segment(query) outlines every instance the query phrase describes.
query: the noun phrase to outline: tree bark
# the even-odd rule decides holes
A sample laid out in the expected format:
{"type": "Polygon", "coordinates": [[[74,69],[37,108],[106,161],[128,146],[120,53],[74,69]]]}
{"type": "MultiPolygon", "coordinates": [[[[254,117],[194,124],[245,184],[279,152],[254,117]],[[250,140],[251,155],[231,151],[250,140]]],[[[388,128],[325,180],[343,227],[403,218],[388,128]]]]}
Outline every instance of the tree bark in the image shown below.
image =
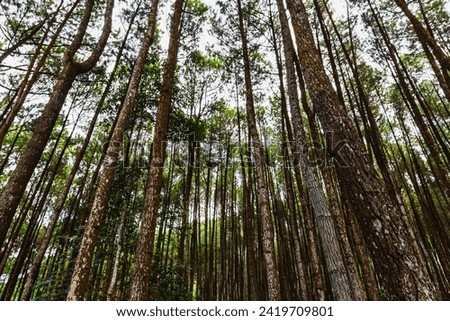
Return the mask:
{"type": "Polygon", "coordinates": [[[275,258],[274,239],[274,230],[272,216],[270,209],[268,194],[268,189],[265,180],[264,160],[263,151],[256,124],[256,118],[254,106],[254,102],[250,66],[250,62],[247,41],[247,32],[244,23],[244,19],[241,0],[237,0],[239,23],[239,28],[242,44],[242,50],[244,66],[246,94],[246,103],[247,119],[251,141],[251,146],[255,163],[255,169],[257,184],[258,199],[260,203],[261,218],[263,235],[262,244],[266,275],[266,280],[268,284],[268,296],[269,300],[274,301],[280,300],[280,286],[275,258]]]}
{"type": "Polygon", "coordinates": [[[349,300],[354,299],[351,289],[350,282],[346,273],[343,256],[341,252],[335,225],[333,218],[324,194],[321,190],[318,179],[312,168],[313,164],[309,164],[306,153],[306,143],[302,127],[300,122],[301,116],[299,112],[300,110],[295,73],[294,58],[292,53],[293,49],[289,33],[289,29],[282,1],[278,0],[278,4],[282,26],[282,30],[288,85],[289,101],[293,118],[295,138],[294,145],[294,150],[298,157],[300,167],[305,179],[306,187],[312,205],[316,223],[318,228],[326,263],[327,272],[330,279],[334,299],[339,300],[349,300]]]}
{"type": "Polygon", "coordinates": [[[123,140],[125,130],[127,129],[130,117],[133,110],[135,99],[149,49],[153,42],[156,27],[157,11],[159,0],[153,0],[151,10],[148,17],[147,31],[142,42],[133,70],[125,99],[118,118],[117,123],[113,131],[103,164],[103,170],[100,176],[98,187],[94,199],[92,207],[81,243],[80,248],[69,289],[67,296],[67,300],[83,300],[86,292],[88,279],[95,248],[101,227],[107,208],[108,200],[113,185],[116,168],[123,140]]]}
{"type": "Polygon", "coordinates": [[[160,99],[156,115],[153,141],[152,156],[148,175],[148,179],[146,191],[136,254],[136,258],[135,267],[132,278],[132,285],[130,299],[135,301],[148,299],[148,294],[151,271],[150,267],[153,247],[156,222],[160,200],[160,195],[162,184],[162,178],[165,156],[167,134],[171,102],[172,90],[177,60],[181,30],[184,0],[176,0],[175,3],[171,24],[168,54],[160,95],[160,99]]]}
{"type": "Polygon", "coordinates": [[[125,35],[118,53],[114,67],[108,80],[93,117],[90,123],[90,126],[87,132],[82,145],[77,155],[66,183],[59,197],[49,221],[44,236],[31,266],[28,272],[25,288],[23,293],[22,300],[29,300],[31,296],[32,290],[37,278],[41,264],[46,252],[57,223],[65,204],[74,180],[86,152],[96,125],[98,117],[99,116],[114,79],[115,75],[117,69],[133,23],[136,15],[133,15],[130,21],[129,27],[125,35]]]}
{"type": "Polygon", "coordinates": [[[415,239],[410,236],[408,223],[400,214],[400,210],[391,201],[385,188],[368,158],[367,154],[354,126],[351,122],[338,98],[326,73],[315,44],[305,7],[300,0],[287,0],[288,6],[292,17],[300,58],[300,65],[305,77],[318,116],[325,131],[333,132],[335,141],[339,144],[345,143],[345,154],[336,152],[334,145],[329,146],[337,162],[336,169],[341,188],[347,190],[351,198],[351,206],[358,212],[358,219],[373,257],[375,266],[380,276],[380,281],[387,293],[389,300],[431,300],[436,298],[436,291],[425,267],[415,239]]]}

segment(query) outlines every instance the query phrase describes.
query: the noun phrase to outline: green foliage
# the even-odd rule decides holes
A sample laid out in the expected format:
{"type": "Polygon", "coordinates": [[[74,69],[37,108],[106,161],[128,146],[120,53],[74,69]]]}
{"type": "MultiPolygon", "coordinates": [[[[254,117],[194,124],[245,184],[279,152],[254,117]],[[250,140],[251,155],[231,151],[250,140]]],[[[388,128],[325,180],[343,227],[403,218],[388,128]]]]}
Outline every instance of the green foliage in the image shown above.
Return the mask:
{"type": "Polygon", "coordinates": [[[153,271],[150,284],[150,299],[157,301],[192,301],[192,293],[186,290],[186,280],[182,275],[186,269],[185,266],[178,265],[176,266],[167,267],[166,269],[156,266],[151,269],[153,271]]]}
{"type": "Polygon", "coordinates": [[[426,58],[425,54],[402,54],[401,57],[402,61],[410,68],[412,72],[417,73],[422,73],[424,70],[424,59],[426,58]]]}
{"type": "Polygon", "coordinates": [[[202,54],[203,53],[199,50],[194,50],[192,54],[192,62],[202,68],[221,69],[223,66],[223,62],[218,56],[214,56],[202,54]]]}
{"type": "Polygon", "coordinates": [[[193,13],[198,16],[201,16],[205,14],[209,8],[207,5],[200,0],[187,0],[186,3],[186,8],[193,13]]]}

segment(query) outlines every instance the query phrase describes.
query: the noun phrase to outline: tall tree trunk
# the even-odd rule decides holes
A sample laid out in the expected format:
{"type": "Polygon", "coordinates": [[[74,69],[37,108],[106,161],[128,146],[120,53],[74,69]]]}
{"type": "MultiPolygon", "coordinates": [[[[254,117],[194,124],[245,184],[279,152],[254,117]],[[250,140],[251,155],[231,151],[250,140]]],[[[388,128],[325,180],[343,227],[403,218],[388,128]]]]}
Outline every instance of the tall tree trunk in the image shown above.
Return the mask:
{"type": "Polygon", "coordinates": [[[65,130],[68,119],[73,106],[72,105],[66,116],[55,143],[46,165],[44,172],[48,171],[49,175],[46,185],[41,194],[37,199],[38,201],[31,215],[30,223],[29,221],[28,224],[26,233],[21,242],[21,248],[15,262],[14,267],[8,280],[6,289],[2,296],[2,300],[10,300],[16,287],[20,272],[23,268],[23,265],[26,260],[26,257],[32,247],[32,236],[35,230],[37,230],[39,226],[36,221],[43,219],[42,211],[53,183],[63,160],[64,154],[69,144],[80,116],[79,115],[69,137],[66,141],[56,160],[54,165],[52,167],[53,158],[57,151],[59,143],[65,130]]]}
{"type": "Polygon", "coordinates": [[[242,50],[244,66],[246,94],[246,103],[247,119],[255,164],[255,169],[257,184],[258,201],[260,206],[263,237],[262,243],[263,247],[264,259],[266,275],[266,279],[268,284],[268,296],[269,300],[280,300],[280,287],[275,259],[274,238],[274,228],[269,204],[268,191],[265,180],[264,159],[263,152],[256,124],[256,118],[254,104],[253,92],[250,67],[250,62],[247,41],[247,33],[244,24],[244,16],[242,10],[242,5],[241,0],[237,0],[239,23],[239,28],[242,44],[242,50]]]}
{"type": "MultiPolygon", "coordinates": [[[[14,51],[24,45],[36,35],[44,26],[47,22],[50,26],[54,21],[56,15],[61,8],[63,2],[62,0],[56,11],[48,14],[38,23],[34,26],[30,27],[28,30],[24,31],[16,43],[5,49],[1,49],[3,53],[0,56],[0,64],[9,56],[14,53],[14,51]]],[[[76,0],[74,5],[78,4],[80,0],[76,0]]]]}
{"type": "Polygon", "coordinates": [[[113,267],[110,280],[107,291],[107,300],[109,301],[116,300],[117,288],[117,279],[120,261],[120,258],[122,253],[124,233],[125,233],[126,217],[127,209],[128,211],[129,201],[125,200],[121,215],[119,227],[117,233],[117,245],[115,253],[113,267]]]}
{"type": "Polygon", "coordinates": [[[117,55],[115,64],[106,85],[97,107],[82,145],[77,155],[66,183],[58,199],[46,229],[44,237],[39,247],[38,251],[28,272],[25,288],[23,293],[22,300],[29,300],[31,296],[31,292],[38,275],[41,264],[59,218],[62,212],[74,180],[86,152],[96,125],[98,117],[99,116],[114,79],[115,75],[117,69],[133,23],[136,15],[133,15],[130,21],[129,27],[125,35],[121,46],[117,55]]]}
{"type": "Polygon", "coordinates": [[[103,170],[100,177],[91,212],[88,219],[83,236],[68,293],[67,300],[83,300],[86,291],[89,274],[95,248],[100,230],[107,208],[108,201],[114,181],[114,177],[125,131],[128,126],[145,63],[149,49],[154,40],[159,0],[153,0],[147,23],[147,31],[143,39],[133,70],[130,81],[128,86],[127,93],[116,124],[113,131],[103,164],[103,170]]]}
{"type": "MultiPolygon", "coordinates": [[[[315,164],[310,164],[306,154],[306,142],[304,132],[300,122],[301,116],[299,112],[300,109],[295,74],[293,48],[290,37],[284,7],[281,0],[277,0],[282,24],[282,31],[288,83],[289,101],[293,118],[295,136],[294,149],[299,158],[299,164],[305,179],[307,192],[310,198],[324,253],[327,269],[331,284],[334,299],[339,300],[349,300],[354,299],[354,295],[351,290],[350,281],[347,275],[339,243],[334,221],[324,194],[321,190],[318,179],[312,168],[315,164]]],[[[359,297],[355,299],[363,299],[359,297]]]]}
{"type": "Polygon", "coordinates": [[[338,98],[326,73],[315,44],[305,7],[300,0],[287,0],[288,6],[291,12],[300,58],[300,64],[321,124],[326,131],[333,132],[335,141],[339,144],[345,144],[345,155],[336,149],[336,145],[329,146],[330,155],[337,160],[336,169],[341,189],[345,189],[352,198],[351,204],[358,214],[358,221],[362,228],[367,244],[371,250],[375,266],[380,276],[381,284],[386,291],[389,299],[396,300],[428,300],[436,298],[436,291],[425,267],[416,241],[409,232],[410,228],[407,221],[403,218],[400,211],[391,201],[385,188],[368,158],[367,154],[354,126],[351,122],[338,98]]]}
{"type": "MultiPolygon", "coordinates": [[[[248,283],[248,300],[257,300],[260,294],[258,290],[257,270],[255,250],[253,212],[251,206],[251,197],[250,192],[248,189],[251,184],[251,168],[248,168],[248,173],[245,168],[246,166],[244,160],[244,153],[242,148],[240,148],[239,153],[241,172],[243,183],[243,223],[244,239],[246,250],[247,281],[248,283]]],[[[235,73],[235,82],[237,119],[238,131],[238,144],[242,147],[242,139],[241,120],[239,98],[239,91],[237,73],[235,73]]]]}
{"type": "Polygon", "coordinates": [[[192,180],[194,171],[195,151],[195,142],[188,141],[188,157],[187,172],[185,181],[184,185],[183,202],[183,213],[181,225],[180,239],[178,247],[178,260],[180,264],[183,264],[185,259],[184,254],[186,234],[188,227],[188,221],[191,189],[192,187],[192,180]]]}
{"type": "Polygon", "coordinates": [[[384,26],[382,22],[371,3],[369,1],[369,6],[392,60],[397,75],[398,81],[396,81],[407,106],[410,111],[417,126],[429,150],[434,163],[429,163],[438,182],[446,198],[450,198],[450,178],[444,161],[435,140],[432,135],[420,111],[420,109],[408,85],[408,81],[414,83],[409,77],[407,70],[402,62],[396,49],[391,42],[384,26]]]}
{"type": "Polygon", "coordinates": [[[178,53],[181,31],[184,0],[176,0],[175,3],[171,24],[168,54],[160,95],[160,99],[156,115],[153,141],[152,156],[148,176],[148,180],[137,247],[136,254],[136,261],[132,279],[131,300],[147,300],[151,273],[150,265],[153,248],[156,220],[159,206],[166,147],[166,142],[169,118],[173,85],[178,53]]]}
{"type": "MultiPolygon", "coordinates": [[[[419,20],[410,10],[405,0],[394,0],[398,7],[400,8],[411,23],[416,34],[425,52],[427,52],[429,47],[436,58],[440,64],[441,70],[434,69],[434,70],[443,90],[447,97],[447,99],[450,99],[449,95],[450,77],[449,73],[450,71],[450,58],[444,51],[430,32],[422,24],[419,20]]],[[[427,56],[433,66],[433,61],[429,55],[427,56]]]]}

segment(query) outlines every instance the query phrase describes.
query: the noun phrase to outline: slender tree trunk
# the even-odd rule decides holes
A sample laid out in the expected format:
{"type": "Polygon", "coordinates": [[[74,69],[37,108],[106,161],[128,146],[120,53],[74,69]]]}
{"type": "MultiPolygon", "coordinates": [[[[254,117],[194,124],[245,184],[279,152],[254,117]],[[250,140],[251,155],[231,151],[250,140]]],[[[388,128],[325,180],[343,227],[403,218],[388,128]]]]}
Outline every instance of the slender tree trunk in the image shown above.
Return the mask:
{"type": "Polygon", "coordinates": [[[121,253],[122,255],[123,241],[126,221],[126,215],[128,208],[129,202],[125,200],[125,205],[122,209],[119,228],[117,234],[117,246],[115,254],[112,273],[107,292],[107,300],[110,301],[115,300],[117,291],[116,287],[117,285],[117,278],[121,253]]]}
{"type": "Polygon", "coordinates": [[[81,243],[78,255],[68,293],[67,300],[83,300],[87,287],[92,259],[102,223],[106,212],[109,196],[113,185],[116,168],[125,131],[128,126],[129,120],[134,107],[134,103],[149,48],[153,42],[156,25],[157,11],[159,0],[153,0],[151,10],[148,17],[147,31],[142,42],[140,50],[135,63],[125,99],[119,115],[117,123],[113,130],[110,143],[103,164],[103,170],[100,176],[99,184],[96,192],[92,208],[81,243]]]}
{"type": "Polygon", "coordinates": [[[58,170],[63,160],[64,154],[69,144],[77,123],[80,117],[78,116],[77,120],[68,139],[66,141],[56,161],[54,166],[50,166],[53,160],[53,157],[56,153],[58,145],[66,128],[66,126],[72,107],[68,113],[59,132],[58,138],[55,143],[48,161],[44,170],[49,172],[50,177],[48,179],[45,187],[37,199],[38,202],[31,216],[31,220],[28,224],[26,233],[21,242],[21,248],[15,262],[14,267],[8,281],[6,289],[2,297],[3,300],[10,300],[13,294],[17,284],[16,283],[18,279],[27,255],[32,247],[32,236],[34,232],[40,226],[36,223],[43,218],[41,214],[54,180],[57,176],[58,170]]]}
{"type": "Polygon", "coordinates": [[[3,173],[4,168],[7,166],[8,162],[9,159],[15,148],[15,146],[22,133],[24,129],[24,124],[21,124],[19,128],[18,127],[17,132],[14,136],[14,138],[10,145],[8,150],[1,163],[0,164],[0,175],[4,174],[3,173]]]}
{"type": "Polygon", "coordinates": [[[114,79],[115,73],[119,64],[132,25],[136,15],[133,15],[130,21],[130,24],[118,53],[114,67],[108,80],[91,122],[82,146],[78,152],[65,186],[59,197],[49,222],[43,239],[39,247],[38,251],[28,272],[25,288],[23,293],[22,300],[29,300],[31,296],[31,292],[38,275],[41,264],[57,223],[65,204],[74,180],[86,152],[96,125],[98,117],[99,116],[114,79]]]}
{"type": "MultiPolygon", "coordinates": [[[[419,20],[410,10],[405,0],[394,0],[398,7],[400,8],[411,23],[420,43],[425,51],[427,51],[429,47],[441,66],[440,72],[435,69],[436,75],[448,99],[450,99],[449,95],[450,77],[449,73],[450,71],[450,58],[444,51],[433,36],[422,24],[419,20]]],[[[434,63],[430,60],[430,64],[434,63]]]]}
{"type": "Polygon", "coordinates": [[[405,102],[413,117],[413,119],[421,133],[426,144],[435,163],[430,163],[430,165],[445,196],[445,197],[450,198],[450,177],[447,170],[440,151],[420,111],[420,109],[408,85],[408,75],[405,67],[400,59],[397,51],[391,42],[381,20],[370,3],[369,6],[390,55],[396,72],[398,77],[398,84],[404,98],[405,102]]]}
{"type": "Polygon", "coordinates": [[[180,239],[178,249],[178,259],[179,263],[183,264],[185,259],[184,256],[185,243],[186,235],[186,231],[188,227],[188,219],[189,213],[190,197],[192,185],[192,180],[194,171],[195,149],[195,142],[188,141],[188,157],[187,172],[185,181],[184,185],[183,204],[183,213],[181,225],[180,239]]]}
{"type": "Polygon", "coordinates": [[[166,146],[166,142],[173,84],[177,60],[181,30],[184,0],[176,0],[175,2],[171,25],[168,55],[160,94],[160,99],[156,115],[153,142],[152,157],[148,175],[148,180],[140,229],[136,254],[136,261],[132,279],[131,300],[147,300],[151,273],[150,267],[158,209],[159,205],[166,146]]]}
{"type": "Polygon", "coordinates": [[[335,224],[324,194],[321,190],[318,179],[312,168],[315,164],[310,164],[307,158],[305,147],[306,143],[300,121],[301,117],[299,112],[300,108],[294,70],[294,59],[292,54],[293,50],[290,38],[283,3],[278,0],[279,10],[281,16],[283,35],[283,41],[285,49],[286,69],[288,81],[289,99],[293,119],[295,136],[294,149],[299,158],[299,164],[302,172],[305,178],[306,186],[311,202],[323,249],[328,273],[331,283],[334,299],[339,300],[351,300],[353,297],[350,284],[351,283],[347,276],[343,258],[338,241],[335,224]]]}
{"type": "MultiPolygon", "coordinates": [[[[14,51],[24,45],[36,35],[44,26],[47,22],[50,26],[54,22],[55,16],[61,8],[63,2],[62,0],[56,11],[49,14],[43,18],[43,20],[38,23],[34,26],[25,31],[15,44],[1,51],[4,52],[0,56],[0,64],[9,56],[14,53],[14,51]]],[[[80,2],[78,0],[76,3],[80,2]]]]}
{"type": "Polygon", "coordinates": [[[268,191],[265,180],[264,169],[264,162],[263,151],[259,137],[259,134],[256,125],[256,118],[255,111],[250,66],[250,62],[247,44],[247,36],[242,9],[241,0],[237,0],[239,23],[239,29],[241,37],[243,58],[245,73],[246,99],[247,120],[251,139],[251,145],[254,156],[258,198],[260,207],[263,235],[262,241],[266,274],[266,278],[268,285],[268,299],[275,301],[280,300],[280,286],[275,258],[274,239],[274,230],[272,216],[270,210],[268,195],[268,191]]]}

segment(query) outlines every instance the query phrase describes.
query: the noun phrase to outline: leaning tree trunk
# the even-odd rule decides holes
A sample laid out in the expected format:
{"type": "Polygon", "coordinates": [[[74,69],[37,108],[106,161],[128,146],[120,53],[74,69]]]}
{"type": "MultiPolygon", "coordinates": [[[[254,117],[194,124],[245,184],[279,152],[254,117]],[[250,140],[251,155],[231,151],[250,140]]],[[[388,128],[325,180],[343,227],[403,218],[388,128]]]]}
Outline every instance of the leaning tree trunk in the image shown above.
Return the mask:
{"type": "Polygon", "coordinates": [[[18,91],[17,98],[13,103],[4,121],[1,121],[0,130],[0,150],[2,149],[3,143],[6,135],[16,116],[22,107],[29,93],[34,85],[41,75],[41,71],[47,61],[48,56],[50,55],[58,39],[60,34],[75,10],[80,0],[76,0],[73,4],[69,11],[66,14],[51,38],[50,42],[46,44],[47,33],[51,29],[53,22],[49,25],[44,34],[38,48],[36,50],[31,62],[18,91]],[[36,65],[34,64],[39,56],[41,56],[36,65]],[[41,55],[41,51],[44,47],[45,49],[41,55]]]}
{"type": "Polygon", "coordinates": [[[51,133],[70,89],[77,76],[92,69],[100,57],[107,42],[111,29],[112,17],[112,13],[114,5],[114,0],[108,0],[105,15],[102,33],[98,42],[89,57],[83,62],[76,62],[74,57],[82,42],[91,16],[94,0],[87,0],[84,13],[73,42],[69,46],[65,54],[64,61],[64,66],[59,76],[50,98],[37,122],[32,136],[27,146],[19,159],[16,167],[11,175],[3,192],[0,197],[0,244],[3,244],[6,235],[22,196],[46,146],[51,133]]]}
{"type": "MultiPolygon", "coordinates": [[[[422,24],[419,20],[410,10],[405,0],[393,0],[402,11],[411,23],[414,30],[417,35],[418,39],[422,46],[425,51],[429,49],[426,48],[429,47],[441,66],[441,70],[442,74],[437,73],[436,75],[442,86],[446,94],[448,94],[448,86],[450,86],[450,78],[449,74],[450,70],[450,58],[444,51],[433,36],[422,24]],[[445,83],[442,83],[442,77],[445,81],[445,83]]],[[[433,63],[431,59],[429,63],[433,63]]],[[[447,96],[448,100],[450,98],[447,96]]]]}
{"type": "Polygon", "coordinates": [[[131,300],[147,300],[151,273],[150,265],[153,247],[156,222],[160,200],[160,194],[162,186],[162,178],[165,155],[168,126],[171,102],[172,90],[177,61],[180,38],[184,0],[176,0],[171,25],[170,36],[167,60],[160,93],[161,95],[156,115],[153,142],[152,157],[150,165],[143,212],[136,253],[136,261],[132,279],[131,300]]]}
{"type": "Polygon", "coordinates": [[[358,215],[358,219],[374,260],[374,264],[380,276],[380,282],[390,300],[427,300],[436,298],[436,291],[424,264],[416,240],[410,235],[408,223],[402,216],[400,209],[393,204],[381,180],[370,162],[361,140],[359,139],[355,128],[338,98],[326,73],[319,53],[315,45],[306,9],[300,0],[287,0],[288,6],[291,12],[300,58],[300,66],[304,74],[318,116],[325,131],[333,132],[336,145],[331,140],[329,148],[330,153],[337,162],[336,169],[341,188],[352,196],[351,205],[358,215]]]}
{"type": "Polygon", "coordinates": [[[62,191],[59,196],[48,224],[43,238],[39,246],[39,248],[27,274],[27,277],[24,291],[22,296],[22,300],[29,300],[31,296],[33,288],[38,276],[40,268],[55,228],[62,212],[74,180],[86,152],[96,125],[97,121],[114,79],[118,67],[132,26],[135,19],[136,13],[130,20],[130,24],[117,54],[115,63],[112,71],[99,102],[98,101],[97,107],[81,147],[78,152],[69,175],[62,191]]]}
{"type": "MultiPolygon", "coordinates": [[[[7,48],[2,49],[2,54],[0,54],[0,64],[9,56],[14,53],[17,49],[26,44],[43,28],[46,23],[50,25],[55,21],[55,17],[58,12],[61,8],[62,2],[55,11],[46,15],[43,20],[38,23],[24,32],[22,34],[16,43],[7,48]]],[[[79,1],[79,0],[75,1],[75,6],[79,1]]]]}
{"type": "Polygon", "coordinates": [[[293,118],[295,138],[294,145],[294,152],[298,154],[300,168],[304,176],[309,197],[311,202],[316,223],[318,228],[326,263],[326,270],[329,276],[334,300],[343,300],[362,299],[360,292],[356,298],[351,289],[351,282],[347,275],[343,256],[341,252],[336,226],[324,194],[319,185],[319,181],[317,176],[313,170],[313,164],[309,164],[306,152],[306,141],[304,135],[304,131],[301,125],[301,119],[299,102],[297,88],[297,83],[295,79],[295,71],[293,49],[289,33],[289,29],[282,1],[278,0],[278,4],[282,26],[282,31],[288,84],[289,102],[293,118]]]}
{"type": "Polygon", "coordinates": [[[91,212],[87,222],[74,269],[68,293],[67,300],[82,300],[85,295],[92,261],[97,240],[100,232],[100,228],[106,212],[109,197],[113,185],[115,172],[125,130],[126,130],[133,110],[135,100],[148,52],[150,47],[153,42],[156,28],[157,11],[159,0],[153,0],[151,10],[148,19],[147,31],[142,42],[140,50],[135,63],[123,105],[120,111],[116,126],[114,127],[113,131],[103,164],[104,168],[100,176],[98,187],[94,199],[91,212]]]}

